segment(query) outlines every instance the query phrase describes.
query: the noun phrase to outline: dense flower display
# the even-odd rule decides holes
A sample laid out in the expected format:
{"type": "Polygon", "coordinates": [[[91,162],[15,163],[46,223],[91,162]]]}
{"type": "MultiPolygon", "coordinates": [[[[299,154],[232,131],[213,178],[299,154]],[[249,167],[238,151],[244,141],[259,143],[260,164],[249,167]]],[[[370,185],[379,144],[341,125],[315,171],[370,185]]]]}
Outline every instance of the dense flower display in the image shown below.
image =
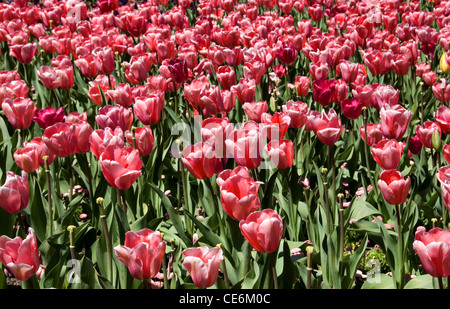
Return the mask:
{"type": "Polygon", "coordinates": [[[7,287],[14,281],[24,288],[49,288],[278,289],[448,288],[448,231],[450,227],[450,0],[249,0],[159,0],[143,1],[15,0],[0,3],[0,287],[7,287]],[[375,263],[380,266],[375,282],[369,275],[375,263]]]}

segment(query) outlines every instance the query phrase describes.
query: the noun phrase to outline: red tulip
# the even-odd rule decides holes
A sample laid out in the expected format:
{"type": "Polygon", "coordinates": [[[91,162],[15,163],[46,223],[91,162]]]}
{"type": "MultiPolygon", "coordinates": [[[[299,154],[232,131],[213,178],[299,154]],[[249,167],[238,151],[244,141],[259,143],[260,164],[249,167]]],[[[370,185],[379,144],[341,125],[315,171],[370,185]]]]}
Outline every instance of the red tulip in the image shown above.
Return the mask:
{"type": "Polygon", "coordinates": [[[250,177],[249,171],[246,167],[242,166],[237,166],[236,168],[232,169],[228,169],[224,170],[217,175],[216,182],[220,189],[223,184],[224,184],[227,179],[231,177],[236,175],[240,175],[246,177],[250,177]]]}
{"type": "Polygon", "coordinates": [[[336,84],[336,80],[332,79],[328,80],[329,79],[321,79],[317,80],[313,80],[313,99],[318,103],[323,106],[328,106],[333,101],[334,89],[336,84]]]}
{"type": "Polygon", "coordinates": [[[406,109],[399,105],[390,106],[386,104],[386,105],[381,108],[380,112],[381,126],[381,130],[383,134],[386,138],[393,139],[398,139],[402,138],[406,131],[409,125],[411,119],[413,115],[411,111],[406,109]]]}
{"type": "Polygon", "coordinates": [[[311,79],[309,77],[305,76],[297,76],[295,79],[295,80],[294,84],[297,90],[297,94],[300,96],[305,97],[307,96],[309,92],[311,79]]]}
{"type": "MultiPolygon", "coordinates": [[[[134,136],[136,147],[139,151],[140,156],[148,156],[153,149],[154,145],[154,139],[152,131],[150,127],[139,127],[135,128],[134,132],[134,136]]],[[[133,145],[133,132],[129,130],[129,131],[125,132],[126,139],[129,145],[133,145]]]]}
{"type": "Polygon", "coordinates": [[[1,106],[7,118],[13,127],[17,129],[27,129],[31,125],[36,108],[35,104],[31,99],[27,98],[18,98],[13,100],[9,99],[4,100],[1,106]]]}
{"type": "Polygon", "coordinates": [[[202,77],[195,79],[189,84],[185,83],[184,86],[184,93],[185,97],[194,109],[203,109],[203,103],[201,102],[201,98],[204,92],[208,89],[210,85],[208,80],[205,78],[200,78],[202,77]]]}
{"type": "Polygon", "coordinates": [[[203,289],[212,286],[217,281],[220,265],[223,259],[222,249],[218,247],[210,248],[204,246],[202,247],[198,247],[188,248],[182,251],[183,257],[182,263],[190,275],[194,283],[198,288],[203,289]]]}
{"type": "Polygon", "coordinates": [[[256,211],[248,215],[245,220],[241,220],[239,225],[242,234],[251,245],[255,249],[260,252],[265,252],[270,253],[276,251],[279,245],[279,243],[283,234],[283,223],[281,217],[275,210],[269,209],[265,209],[261,211],[256,211]]]}
{"type": "Polygon", "coordinates": [[[283,42],[280,46],[279,46],[277,55],[276,55],[279,61],[289,66],[292,66],[294,62],[297,57],[298,53],[293,44],[291,43],[287,44],[283,42]]]}
{"type": "Polygon", "coordinates": [[[114,71],[115,67],[115,64],[114,53],[110,47],[99,47],[95,49],[94,48],[93,53],[92,53],[95,59],[95,63],[100,74],[106,74],[104,75],[110,74],[114,71]]]}
{"type": "Polygon", "coordinates": [[[402,54],[398,54],[393,56],[392,64],[392,68],[395,74],[398,75],[404,75],[408,74],[410,62],[408,57],[402,54]]]}
{"type": "Polygon", "coordinates": [[[254,79],[250,79],[246,78],[248,79],[240,79],[237,85],[232,86],[231,89],[237,96],[241,104],[248,103],[253,101],[255,97],[256,86],[256,82],[254,79]]]}
{"type": "Polygon", "coordinates": [[[132,125],[134,117],[133,116],[133,112],[131,108],[126,108],[120,105],[105,105],[99,109],[98,113],[95,118],[95,120],[101,129],[105,129],[107,127],[114,129],[119,126],[123,131],[129,130],[132,125]]]}
{"type": "Polygon", "coordinates": [[[428,148],[433,148],[433,144],[432,139],[433,139],[433,135],[436,131],[441,137],[441,128],[437,123],[430,121],[425,121],[423,125],[417,125],[416,128],[416,133],[420,140],[423,146],[427,147],[428,148]]]}
{"type": "Polygon", "coordinates": [[[184,165],[187,169],[195,178],[200,179],[208,178],[212,176],[216,173],[221,172],[223,168],[221,159],[217,155],[212,145],[206,142],[199,142],[194,145],[190,145],[186,146],[183,150],[182,157],[182,161],[184,165]]]}
{"type": "Polygon", "coordinates": [[[88,78],[92,78],[98,75],[98,70],[96,65],[94,56],[91,54],[87,54],[87,55],[77,58],[79,59],[74,60],[74,64],[78,67],[83,75],[84,76],[88,78]]]}
{"type": "Polygon", "coordinates": [[[77,122],[72,124],[75,128],[75,136],[76,142],[75,153],[85,153],[90,151],[90,142],[89,142],[91,134],[93,133],[93,129],[89,123],[87,122],[77,122]]]}
{"type": "Polygon", "coordinates": [[[131,187],[141,174],[141,170],[143,163],[139,156],[139,151],[131,147],[121,147],[116,144],[112,144],[107,146],[100,156],[99,161],[100,159],[103,174],[105,178],[111,186],[120,190],[126,190],[131,187]]]}
{"type": "Polygon", "coordinates": [[[277,140],[282,139],[285,135],[290,125],[291,119],[288,115],[280,112],[276,112],[272,115],[264,112],[261,116],[261,123],[264,124],[263,131],[270,140],[276,139],[277,140]]]}
{"type": "Polygon", "coordinates": [[[240,221],[244,219],[252,212],[256,210],[260,207],[260,201],[258,196],[258,192],[260,183],[239,171],[233,175],[228,175],[227,179],[224,179],[220,186],[221,200],[222,208],[232,219],[240,221]]]}
{"type": "Polygon", "coordinates": [[[405,180],[401,172],[395,169],[387,170],[382,172],[379,179],[377,184],[386,202],[391,205],[399,205],[404,203],[407,199],[410,187],[410,179],[409,177],[405,180]]]}
{"type": "Polygon", "coordinates": [[[40,254],[38,248],[37,240],[33,229],[29,227],[28,234],[24,240],[19,236],[12,239],[4,235],[0,237],[0,261],[14,276],[18,281],[26,281],[39,270],[40,264],[40,254]]]}
{"type": "Polygon", "coordinates": [[[355,98],[347,98],[341,101],[341,108],[344,116],[349,119],[358,119],[362,112],[363,105],[359,99],[355,98]]]}
{"type": "Polygon", "coordinates": [[[46,128],[43,135],[42,139],[50,151],[58,157],[66,157],[74,153],[77,145],[77,142],[75,132],[75,126],[68,123],[62,123],[60,122],[46,128]]]}
{"type": "Polygon", "coordinates": [[[233,125],[228,118],[207,118],[202,122],[201,133],[203,141],[213,145],[217,157],[226,159],[226,148],[225,141],[227,137],[233,130],[233,125]]]}
{"type": "Polygon", "coordinates": [[[39,109],[39,108],[36,109],[34,114],[33,121],[37,123],[40,127],[44,129],[58,122],[62,122],[64,120],[65,112],[63,107],[61,107],[55,110],[52,106],[48,106],[43,109],[39,109]]]}
{"type": "Polygon", "coordinates": [[[29,192],[28,177],[26,172],[22,170],[21,176],[17,175],[12,172],[6,172],[6,178],[5,183],[0,188],[0,207],[4,209],[7,213],[15,213],[19,212],[24,209],[28,206],[29,198],[29,192]]]}
{"type": "Polygon", "coordinates": [[[114,248],[115,255],[121,262],[125,264],[134,278],[140,280],[149,280],[155,277],[160,270],[162,261],[164,257],[166,246],[166,241],[163,240],[160,232],[145,228],[136,232],[130,231],[126,232],[124,245],[119,245],[114,248]]]}
{"type": "Polygon", "coordinates": [[[415,136],[411,136],[409,142],[409,149],[408,149],[412,154],[416,154],[420,153],[423,145],[419,137],[417,135],[415,136]]]}
{"type": "Polygon", "coordinates": [[[0,102],[2,102],[6,99],[8,98],[12,100],[15,98],[19,98],[20,97],[24,98],[28,97],[29,89],[25,81],[21,80],[13,80],[15,81],[6,82],[2,84],[1,82],[0,85],[0,102]]]}
{"type": "Polygon", "coordinates": [[[294,149],[293,144],[290,140],[282,139],[280,140],[272,140],[266,145],[265,150],[270,160],[280,169],[285,169],[291,167],[293,163],[294,155],[294,149]]]}
{"type": "Polygon", "coordinates": [[[389,140],[385,139],[378,142],[372,146],[372,154],[375,161],[379,164],[381,168],[385,170],[396,169],[401,160],[403,149],[402,145],[394,139],[389,140]]]}
{"type": "Polygon", "coordinates": [[[16,164],[24,171],[28,173],[31,173],[38,169],[39,165],[39,153],[37,149],[37,148],[32,145],[28,146],[28,144],[29,143],[25,142],[27,145],[24,145],[24,147],[18,148],[15,152],[13,156],[16,164]]]}
{"type": "Polygon", "coordinates": [[[334,144],[339,138],[344,129],[344,126],[341,126],[341,121],[332,107],[327,114],[324,109],[321,114],[311,118],[310,122],[313,129],[321,142],[329,146],[334,144]]]}
{"type": "Polygon", "coordinates": [[[144,97],[137,97],[133,106],[134,114],[144,125],[150,125],[158,123],[160,121],[161,113],[164,107],[164,91],[154,90],[144,97]]]}
{"type": "Polygon", "coordinates": [[[450,275],[450,230],[444,230],[440,228],[434,228],[427,232],[428,231],[423,230],[416,232],[413,244],[413,248],[418,255],[426,272],[433,277],[446,277],[450,275]]]}
{"type": "Polygon", "coordinates": [[[188,71],[187,67],[186,62],[184,59],[180,58],[170,58],[168,62],[168,67],[170,72],[173,79],[176,83],[184,83],[188,78],[188,71]]]}

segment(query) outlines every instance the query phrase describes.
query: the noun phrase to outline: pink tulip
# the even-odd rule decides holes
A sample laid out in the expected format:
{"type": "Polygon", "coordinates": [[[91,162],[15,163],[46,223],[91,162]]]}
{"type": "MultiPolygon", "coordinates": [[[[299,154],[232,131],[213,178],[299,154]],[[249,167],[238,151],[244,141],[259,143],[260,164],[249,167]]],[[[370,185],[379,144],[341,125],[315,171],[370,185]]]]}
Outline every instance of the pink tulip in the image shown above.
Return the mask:
{"type": "Polygon", "coordinates": [[[101,155],[105,149],[108,145],[116,144],[120,147],[125,147],[123,132],[120,127],[116,127],[114,130],[108,127],[104,129],[98,129],[93,132],[92,133],[89,138],[90,150],[94,156],[95,156],[99,159],[101,155]]]}
{"type": "Polygon", "coordinates": [[[15,163],[24,171],[28,173],[31,173],[38,169],[39,165],[39,159],[38,157],[39,153],[36,147],[32,146],[34,145],[28,146],[28,145],[27,141],[27,146],[22,147],[17,149],[13,155],[15,163]]]}
{"type": "Polygon", "coordinates": [[[74,153],[77,145],[77,142],[75,132],[75,126],[68,123],[62,123],[60,122],[46,128],[43,135],[42,139],[49,150],[53,153],[58,157],[66,157],[69,155],[74,153]]]}
{"type": "Polygon", "coordinates": [[[160,121],[161,113],[164,107],[164,92],[162,91],[156,90],[151,92],[145,97],[137,97],[133,106],[134,114],[144,125],[150,125],[158,123],[160,121]]]}
{"type": "Polygon", "coordinates": [[[244,113],[248,116],[250,120],[252,120],[256,122],[261,122],[261,118],[262,114],[268,111],[268,103],[265,101],[260,101],[256,102],[248,102],[244,103],[242,107],[244,111],[244,113]]]}
{"type": "Polygon", "coordinates": [[[121,147],[116,144],[108,145],[102,153],[99,159],[101,164],[103,175],[111,186],[120,190],[126,190],[133,185],[134,182],[138,179],[141,174],[141,170],[143,163],[139,156],[139,151],[131,147],[121,147]]]}
{"type": "Polygon", "coordinates": [[[236,84],[236,74],[233,69],[232,69],[228,66],[221,66],[217,71],[217,79],[219,84],[221,88],[226,90],[230,90],[232,86],[236,84]]]}
{"type": "Polygon", "coordinates": [[[434,228],[429,231],[422,230],[417,232],[414,237],[413,248],[418,255],[426,272],[433,277],[446,277],[450,275],[450,230],[444,230],[440,228],[434,228]]]}
{"type": "Polygon", "coordinates": [[[119,126],[123,131],[129,130],[131,127],[134,119],[132,109],[130,108],[126,108],[120,105],[106,105],[101,107],[96,115],[95,120],[101,129],[105,129],[107,127],[114,129],[119,126]]]}
{"type": "Polygon", "coordinates": [[[225,142],[226,145],[227,155],[231,154],[234,159],[238,165],[246,167],[250,169],[256,168],[260,165],[262,160],[263,142],[263,136],[256,125],[252,127],[251,124],[253,123],[247,123],[247,124],[231,133],[228,137],[225,142]]]}
{"type": "Polygon", "coordinates": [[[10,45],[10,55],[16,58],[19,62],[27,64],[30,63],[38,52],[37,48],[37,44],[36,42],[32,42],[32,43],[10,45]]]}
{"type": "MultiPolygon", "coordinates": [[[[140,156],[144,156],[144,157],[149,155],[153,149],[154,143],[154,139],[152,131],[150,127],[137,127],[134,131],[134,135],[136,147],[139,151],[140,156]]],[[[129,130],[129,131],[125,132],[126,139],[129,145],[133,145],[133,132],[129,130]]]]}
{"type": "Polygon", "coordinates": [[[220,265],[223,259],[222,249],[218,247],[210,248],[204,246],[202,247],[188,248],[182,251],[184,257],[182,261],[183,265],[190,275],[194,283],[198,288],[203,289],[212,286],[217,281],[220,265]]]}
{"type": "Polygon", "coordinates": [[[372,154],[375,161],[379,164],[381,168],[385,170],[396,169],[401,160],[402,152],[403,152],[403,148],[398,141],[394,139],[386,140],[382,140],[372,146],[372,154]]]}
{"type": "Polygon", "coordinates": [[[160,232],[145,228],[136,232],[131,231],[125,232],[125,241],[124,245],[119,245],[114,248],[115,255],[121,262],[125,264],[134,278],[140,280],[148,280],[154,278],[160,270],[162,261],[164,257],[166,245],[166,241],[163,240],[160,232]]]}
{"type": "Polygon", "coordinates": [[[278,140],[283,138],[287,132],[290,125],[291,119],[289,116],[281,112],[276,112],[272,115],[264,112],[261,116],[261,123],[264,124],[263,131],[265,133],[269,140],[278,140]]]}
{"type": "Polygon", "coordinates": [[[435,122],[439,124],[443,133],[448,134],[450,133],[450,108],[444,105],[440,105],[437,111],[435,113],[434,111],[434,116],[435,122]]]}
{"type": "Polygon", "coordinates": [[[1,106],[7,118],[13,127],[17,129],[27,129],[31,125],[36,108],[35,104],[31,99],[27,98],[18,98],[13,100],[9,99],[5,99],[1,106]]]}
{"type": "Polygon", "coordinates": [[[380,118],[381,130],[383,134],[386,138],[393,139],[399,139],[403,137],[409,125],[410,121],[412,117],[412,112],[406,109],[399,105],[390,106],[386,104],[381,108],[380,113],[380,118]]]}
{"type": "Polygon", "coordinates": [[[309,111],[309,108],[307,104],[299,101],[294,101],[290,100],[286,102],[286,104],[282,106],[282,110],[284,114],[288,115],[291,119],[290,125],[288,126],[295,128],[302,128],[307,120],[307,116],[309,111]]]}
{"type": "Polygon", "coordinates": [[[324,110],[318,115],[309,119],[312,127],[320,141],[326,145],[330,146],[334,144],[339,138],[344,129],[344,126],[341,126],[341,121],[332,107],[327,114],[325,110],[324,110]]]}
{"type": "Polygon", "coordinates": [[[250,177],[249,171],[246,167],[242,166],[237,166],[236,168],[232,169],[228,169],[224,170],[217,175],[216,182],[220,189],[223,184],[224,184],[227,179],[235,175],[240,175],[246,177],[250,177]]]}
{"type": "Polygon", "coordinates": [[[231,175],[221,182],[220,188],[222,209],[233,219],[239,221],[244,219],[252,212],[256,210],[260,207],[260,202],[258,194],[260,183],[254,180],[242,172],[231,175]]]}
{"type": "Polygon", "coordinates": [[[433,141],[432,143],[433,136],[436,132],[439,136],[440,137],[442,133],[441,132],[441,127],[437,123],[430,121],[425,121],[423,125],[417,125],[416,128],[416,133],[420,140],[423,146],[427,147],[428,148],[433,148],[433,141]]]}
{"type": "Polygon", "coordinates": [[[279,245],[283,232],[283,223],[281,217],[275,210],[269,208],[261,211],[256,211],[248,215],[246,219],[240,221],[239,225],[242,234],[256,251],[270,253],[276,251],[279,245]]]}
{"type": "Polygon", "coordinates": [[[439,168],[438,172],[436,176],[440,184],[441,190],[441,194],[443,203],[446,208],[446,209],[450,211],[450,165],[447,165],[440,168],[439,168]]]}
{"type": "Polygon", "coordinates": [[[54,67],[50,66],[41,66],[37,72],[40,81],[46,88],[51,89],[55,89],[59,87],[61,83],[63,76],[57,73],[54,67]]]}
{"type": "Polygon", "coordinates": [[[40,254],[38,249],[37,240],[33,229],[29,227],[28,234],[24,240],[19,236],[12,239],[4,235],[0,237],[0,261],[14,276],[17,280],[24,281],[28,280],[32,275],[36,274],[40,266],[40,254]]]}
{"type": "Polygon", "coordinates": [[[399,205],[404,203],[407,199],[410,187],[410,179],[409,177],[405,180],[401,172],[395,169],[389,170],[384,170],[381,174],[377,184],[386,202],[391,205],[399,205]]]}
{"type": "Polygon", "coordinates": [[[293,143],[290,141],[285,139],[275,140],[272,140],[266,145],[265,150],[270,160],[280,169],[285,169],[291,167],[293,163],[294,155],[294,150],[293,143]]]}
{"type": "Polygon", "coordinates": [[[195,178],[200,179],[208,178],[217,173],[221,172],[223,168],[221,158],[218,157],[214,149],[213,145],[206,142],[199,142],[194,145],[190,145],[186,146],[183,150],[182,157],[182,161],[184,165],[187,169],[195,178]]]}
{"type": "Polygon", "coordinates": [[[111,99],[112,100],[118,104],[124,107],[128,107],[131,106],[134,101],[134,97],[129,83],[124,83],[122,84],[117,85],[116,89],[112,90],[107,90],[107,94],[111,99]]]}
{"type": "Polygon", "coordinates": [[[0,207],[4,209],[7,213],[15,213],[19,212],[24,209],[28,206],[29,198],[29,192],[28,177],[26,172],[23,170],[20,177],[12,172],[7,172],[6,176],[6,180],[4,184],[0,188],[0,207]]]}

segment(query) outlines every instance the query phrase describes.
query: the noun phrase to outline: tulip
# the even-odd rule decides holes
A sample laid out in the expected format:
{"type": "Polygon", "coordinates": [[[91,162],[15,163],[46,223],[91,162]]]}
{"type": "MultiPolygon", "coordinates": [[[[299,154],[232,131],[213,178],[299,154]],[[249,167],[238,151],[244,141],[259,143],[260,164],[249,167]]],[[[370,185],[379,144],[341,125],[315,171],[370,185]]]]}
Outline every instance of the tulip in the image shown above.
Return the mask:
{"type": "Polygon", "coordinates": [[[336,80],[332,79],[328,80],[323,78],[324,79],[314,80],[313,83],[313,99],[318,103],[323,106],[327,106],[332,103],[334,92],[334,88],[336,84],[336,80]]]}
{"type": "Polygon", "coordinates": [[[33,117],[33,121],[37,123],[39,126],[45,130],[48,127],[58,122],[62,122],[64,120],[65,112],[63,107],[61,107],[55,110],[52,106],[48,106],[43,109],[38,108],[36,109],[33,117]]]}
{"type": "Polygon", "coordinates": [[[96,115],[95,120],[101,129],[105,129],[107,127],[114,129],[119,126],[123,131],[129,130],[131,128],[133,121],[133,112],[131,108],[126,108],[120,105],[106,105],[101,107],[96,115]]]}
{"type": "Polygon", "coordinates": [[[410,187],[410,179],[409,177],[405,180],[401,172],[395,169],[385,170],[381,173],[380,178],[377,184],[386,202],[391,205],[399,205],[404,203],[407,199],[410,187]]]}
{"type": "Polygon", "coordinates": [[[438,109],[434,114],[434,118],[436,123],[438,123],[441,129],[442,133],[446,134],[450,134],[450,108],[444,105],[440,105],[438,109]]]}
{"type": "Polygon", "coordinates": [[[53,125],[46,128],[43,135],[42,139],[50,151],[58,157],[66,157],[69,155],[74,153],[76,148],[77,142],[75,134],[75,127],[68,123],[57,123],[53,125]]]}
{"type": "Polygon", "coordinates": [[[228,177],[224,179],[220,186],[221,200],[222,207],[225,213],[226,213],[234,220],[240,221],[244,219],[252,212],[256,210],[260,207],[260,201],[258,194],[259,187],[261,183],[256,181],[245,173],[244,171],[236,172],[235,170],[234,176],[232,172],[228,177]]]}
{"type": "Polygon", "coordinates": [[[186,62],[184,59],[180,58],[170,58],[168,62],[168,67],[170,72],[173,79],[176,83],[184,83],[188,78],[188,71],[187,67],[186,62]]]}
{"type": "Polygon", "coordinates": [[[227,137],[233,130],[233,125],[228,118],[207,118],[202,122],[201,133],[203,141],[204,141],[214,146],[214,148],[217,157],[226,159],[226,146],[225,141],[227,137]]]}
{"type": "Polygon", "coordinates": [[[372,146],[372,154],[375,161],[379,164],[381,168],[385,170],[396,169],[400,163],[403,150],[402,145],[394,139],[389,140],[385,139],[380,141],[372,146]]]}
{"type": "Polygon", "coordinates": [[[257,168],[261,164],[262,158],[263,137],[259,129],[246,127],[245,126],[231,133],[229,137],[225,141],[227,150],[227,154],[231,154],[239,166],[244,166],[250,169],[257,168]]]}
{"type": "Polygon", "coordinates": [[[138,179],[141,174],[141,170],[143,163],[139,156],[139,151],[131,147],[121,147],[115,143],[107,146],[100,156],[99,161],[100,159],[103,174],[105,178],[112,187],[121,190],[127,190],[138,179]]]}
{"type": "Polygon", "coordinates": [[[157,90],[151,92],[145,97],[137,97],[133,106],[134,114],[144,125],[150,125],[155,124],[159,122],[161,117],[161,113],[164,107],[164,92],[157,90]]]}
{"type": "Polygon", "coordinates": [[[293,144],[290,140],[282,139],[280,140],[272,140],[266,145],[265,150],[270,160],[280,169],[285,169],[291,167],[293,163],[294,155],[294,149],[293,144]]]}
{"type": "Polygon", "coordinates": [[[359,99],[355,98],[352,99],[348,98],[341,101],[341,106],[343,114],[346,118],[351,119],[358,119],[362,112],[363,105],[359,99]]]}
{"type": "Polygon", "coordinates": [[[441,186],[441,190],[442,200],[447,210],[450,211],[450,165],[447,165],[440,168],[439,169],[437,174],[436,175],[437,178],[440,183],[441,186]]]}
{"type": "Polygon", "coordinates": [[[24,209],[28,206],[29,198],[29,192],[28,177],[26,172],[22,170],[21,176],[17,175],[12,172],[7,172],[6,177],[5,183],[0,188],[0,207],[4,209],[7,213],[15,213],[19,212],[24,209]]]}
{"type": "Polygon", "coordinates": [[[441,135],[441,128],[437,123],[430,121],[425,121],[423,125],[417,125],[416,128],[416,133],[420,140],[423,146],[427,147],[428,148],[433,148],[433,140],[432,142],[433,134],[437,133],[440,137],[441,135]]]}
{"type": "Polygon", "coordinates": [[[20,63],[28,64],[29,63],[33,60],[34,56],[38,54],[37,44],[36,42],[32,42],[32,43],[10,45],[10,56],[12,56],[16,58],[20,63]]]}
{"type": "Polygon", "coordinates": [[[406,109],[399,105],[390,106],[386,104],[381,108],[380,112],[381,126],[381,130],[383,134],[386,138],[393,139],[398,139],[402,138],[406,131],[409,125],[411,119],[413,115],[411,111],[406,109]]]}
{"type": "Polygon", "coordinates": [[[37,150],[37,148],[32,145],[30,146],[25,146],[16,150],[13,156],[16,164],[24,171],[28,173],[31,173],[38,169],[39,165],[39,156],[38,158],[39,153],[37,150]]]}
{"type": "Polygon", "coordinates": [[[416,232],[414,237],[413,248],[418,255],[425,270],[428,274],[434,277],[446,277],[450,275],[450,261],[449,257],[450,253],[450,230],[444,230],[440,228],[434,228],[429,231],[422,230],[416,232]]]}
{"type": "Polygon", "coordinates": [[[84,76],[88,78],[92,78],[98,75],[98,70],[96,65],[94,56],[91,54],[87,54],[87,55],[77,58],[79,59],[74,60],[74,64],[78,67],[83,75],[84,76]]]}
{"type": "Polygon", "coordinates": [[[90,151],[98,160],[105,149],[108,145],[116,144],[120,147],[125,147],[123,132],[120,127],[116,127],[114,130],[108,127],[104,129],[98,129],[93,132],[92,133],[89,138],[90,147],[90,151]]]}
{"type": "Polygon", "coordinates": [[[232,169],[228,169],[224,170],[217,175],[216,182],[220,189],[223,184],[224,184],[226,180],[232,176],[236,175],[240,175],[246,177],[250,177],[249,171],[246,167],[242,166],[237,166],[236,168],[232,169]]]}
{"type": "Polygon", "coordinates": [[[238,84],[231,87],[231,89],[236,95],[240,103],[242,104],[250,102],[254,102],[253,101],[255,97],[256,85],[256,81],[253,79],[243,79],[241,78],[238,83],[238,84]]]}
{"type": "Polygon", "coordinates": [[[138,127],[134,129],[134,132],[130,131],[125,132],[126,139],[128,143],[134,147],[139,150],[140,156],[148,156],[153,149],[154,145],[154,139],[152,131],[149,127],[138,127]],[[133,142],[133,138],[134,140],[136,142],[133,142]]]}
{"type": "Polygon", "coordinates": [[[51,89],[55,89],[59,87],[61,83],[62,77],[62,75],[57,74],[56,69],[51,66],[41,66],[37,72],[40,81],[46,88],[51,89]]]}
{"type": "Polygon", "coordinates": [[[33,147],[36,149],[38,161],[38,166],[44,166],[44,161],[43,159],[46,155],[48,164],[51,164],[54,160],[56,156],[55,154],[51,152],[44,142],[42,138],[43,137],[35,137],[29,142],[25,141],[24,144],[24,148],[28,148],[33,147]]]}
{"type": "Polygon", "coordinates": [[[130,231],[126,232],[124,245],[119,245],[114,248],[115,255],[122,263],[126,265],[129,270],[131,275],[136,279],[141,280],[149,280],[155,277],[160,270],[166,247],[166,242],[162,240],[161,232],[153,231],[146,228],[136,232],[130,231]]]}
{"type": "Polygon", "coordinates": [[[297,76],[295,79],[294,84],[297,90],[297,94],[300,96],[305,97],[308,95],[310,87],[310,83],[311,81],[309,77],[305,76],[297,76]]]}
{"type": "Polygon", "coordinates": [[[261,114],[261,123],[264,124],[264,130],[269,140],[277,139],[278,140],[284,137],[290,125],[291,119],[289,116],[279,112],[276,112],[272,115],[265,113],[261,114]]]}
{"type": "Polygon", "coordinates": [[[0,237],[0,261],[14,276],[18,281],[26,281],[39,270],[40,264],[40,256],[37,243],[37,240],[33,229],[29,227],[28,234],[24,240],[18,236],[12,239],[4,235],[0,237]]]}
{"type": "Polygon", "coordinates": [[[2,102],[6,99],[8,98],[12,100],[15,98],[21,97],[24,98],[28,97],[29,89],[25,81],[21,80],[15,80],[13,81],[4,83],[0,83],[0,102],[2,102]]]}
{"type": "Polygon", "coordinates": [[[36,108],[35,104],[31,99],[27,98],[18,98],[13,100],[9,99],[4,100],[1,106],[7,118],[13,127],[17,129],[27,129],[31,125],[36,108]]]}
{"type": "Polygon", "coordinates": [[[244,111],[244,113],[248,116],[250,120],[252,120],[256,122],[261,122],[261,117],[263,113],[267,112],[269,107],[267,102],[265,101],[259,101],[257,102],[248,102],[244,103],[242,107],[244,111]]]}
{"type": "Polygon", "coordinates": [[[307,121],[307,117],[309,110],[309,108],[307,104],[299,101],[294,101],[290,100],[286,102],[286,104],[282,106],[282,109],[283,113],[290,117],[291,121],[290,122],[289,127],[294,128],[300,128],[304,126],[306,121],[307,121]]]}
{"type": "Polygon", "coordinates": [[[283,63],[289,66],[292,66],[298,54],[297,50],[295,50],[294,45],[291,43],[287,44],[283,42],[279,48],[278,49],[277,58],[283,63]]]}
{"type": "Polygon", "coordinates": [[[228,66],[221,66],[217,71],[217,80],[221,88],[226,90],[230,90],[232,86],[236,84],[236,75],[235,71],[228,66]]]}
{"type": "Polygon", "coordinates": [[[133,93],[131,89],[130,84],[126,83],[122,83],[122,84],[117,85],[116,89],[112,90],[107,90],[107,94],[111,99],[112,100],[118,104],[124,107],[128,107],[132,105],[134,101],[134,98],[133,93]]]}
{"type": "Polygon", "coordinates": [[[223,253],[221,248],[215,247],[210,249],[206,246],[200,247],[188,248],[182,251],[184,257],[182,261],[183,265],[190,275],[194,283],[198,288],[203,289],[212,286],[217,281],[220,265],[223,259],[223,253]]]}
{"type": "Polygon", "coordinates": [[[360,134],[363,141],[366,141],[369,146],[372,146],[381,140],[385,139],[385,138],[380,128],[381,128],[380,124],[376,124],[370,123],[368,124],[367,125],[367,142],[366,139],[365,126],[361,126],[360,129],[360,134]]]}
{"type": "Polygon", "coordinates": [[[99,47],[95,49],[94,49],[92,53],[95,59],[95,63],[100,74],[104,74],[106,75],[110,74],[114,71],[115,67],[115,64],[114,53],[110,47],[99,47]]]}
{"type": "Polygon", "coordinates": [[[75,128],[74,133],[75,133],[76,145],[74,152],[77,153],[85,153],[89,151],[90,151],[90,141],[89,143],[90,136],[93,132],[93,128],[91,126],[88,122],[77,122],[72,124],[75,128]]]}
{"type": "Polygon", "coordinates": [[[276,251],[279,245],[279,243],[283,234],[283,223],[281,217],[275,210],[269,208],[261,211],[256,211],[248,215],[246,219],[240,221],[239,225],[242,234],[245,238],[252,246],[256,251],[270,253],[276,251]]]}
{"type": "Polygon", "coordinates": [[[184,86],[184,93],[185,97],[194,109],[203,109],[201,99],[203,92],[207,90],[210,86],[209,81],[205,78],[198,78],[193,80],[190,84],[185,83],[184,86]]]}
{"type": "Polygon", "coordinates": [[[221,172],[223,168],[221,159],[217,155],[212,145],[206,142],[199,142],[194,145],[189,145],[184,148],[182,154],[182,161],[184,165],[187,169],[195,178],[200,179],[208,178],[217,173],[221,172]]]}
{"type": "Polygon", "coordinates": [[[341,126],[341,121],[332,107],[327,114],[324,109],[321,114],[311,118],[310,122],[312,127],[320,141],[326,145],[330,146],[334,144],[339,138],[344,129],[344,126],[341,126]]]}

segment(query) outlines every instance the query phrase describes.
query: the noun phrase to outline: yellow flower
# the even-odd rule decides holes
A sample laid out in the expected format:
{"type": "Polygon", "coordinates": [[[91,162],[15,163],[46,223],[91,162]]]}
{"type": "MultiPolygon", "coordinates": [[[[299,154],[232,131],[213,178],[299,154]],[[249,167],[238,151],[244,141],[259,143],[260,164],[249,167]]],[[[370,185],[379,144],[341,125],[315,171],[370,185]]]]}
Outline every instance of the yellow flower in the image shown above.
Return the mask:
{"type": "Polygon", "coordinates": [[[445,55],[446,57],[446,53],[443,53],[440,59],[440,67],[443,73],[449,73],[450,71],[450,65],[447,61],[445,55]]]}

